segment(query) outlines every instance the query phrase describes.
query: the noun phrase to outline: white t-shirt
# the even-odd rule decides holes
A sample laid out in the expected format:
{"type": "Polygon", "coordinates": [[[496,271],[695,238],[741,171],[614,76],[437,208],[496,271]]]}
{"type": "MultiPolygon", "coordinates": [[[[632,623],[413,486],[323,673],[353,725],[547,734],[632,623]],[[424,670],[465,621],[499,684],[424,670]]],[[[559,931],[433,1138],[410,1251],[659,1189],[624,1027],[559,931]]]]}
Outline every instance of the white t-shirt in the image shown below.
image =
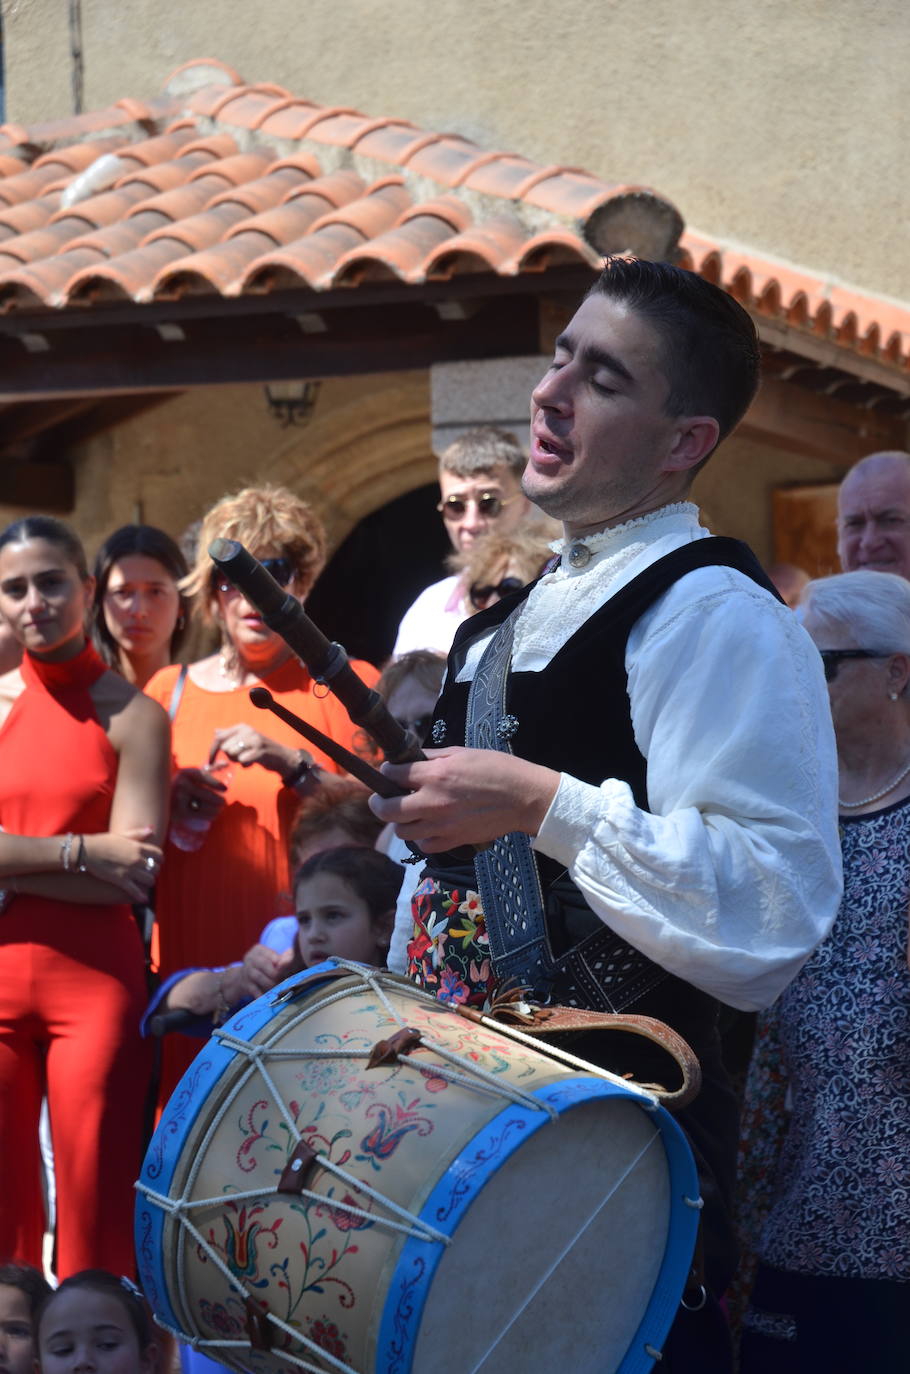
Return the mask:
{"type": "Polygon", "coordinates": [[[393,650],[394,658],[416,650],[429,650],[448,654],[456,629],[468,617],[464,607],[464,586],[460,576],[450,576],[426,588],[416,599],[402,618],[393,650]]]}

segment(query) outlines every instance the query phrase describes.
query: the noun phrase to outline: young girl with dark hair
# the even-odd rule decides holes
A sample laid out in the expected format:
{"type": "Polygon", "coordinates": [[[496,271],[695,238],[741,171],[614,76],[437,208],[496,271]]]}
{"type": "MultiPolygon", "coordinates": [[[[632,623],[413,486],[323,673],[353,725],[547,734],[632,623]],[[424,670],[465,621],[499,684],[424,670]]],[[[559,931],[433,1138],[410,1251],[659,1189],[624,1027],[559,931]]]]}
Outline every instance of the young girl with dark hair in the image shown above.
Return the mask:
{"type": "Polygon", "coordinates": [[[4,1193],[0,1216],[0,1251],[40,1265],[44,1222],[39,1173],[38,1120],[42,1092],[47,1094],[57,1182],[57,1273],[62,1276],[93,1264],[131,1271],[132,1185],[139,1163],[147,1059],[137,1029],[145,997],[142,946],[129,903],[144,901],[160,865],[168,782],[168,724],[163,710],[105,667],[85,634],[93,587],[79,540],[64,524],[46,517],[27,517],[0,534],[0,610],[24,649],[22,672],[26,684],[0,731],[0,1029],[0,1173],[4,1193]]]}
{"type": "Polygon", "coordinates": [[[375,850],[357,846],[345,846],[317,852],[296,871],[293,888],[296,906],[296,932],[293,917],[270,922],[262,936],[269,944],[258,943],[248,950],[243,961],[222,967],[186,970],[174,975],[163,984],[147,1013],[146,1022],[163,1011],[182,1010],[198,1018],[182,1027],[190,1035],[208,1034],[213,1020],[220,1022],[245,1002],[266,992],[279,981],[333,956],[384,968],[393,926],[396,902],[404,873],[402,866],[375,850]]]}
{"type": "Polygon", "coordinates": [[[43,1302],[38,1319],[38,1355],[41,1374],[80,1374],[91,1369],[96,1374],[155,1374],[158,1350],[147,1306],[138,1288],[130,1281],[103,1270],[90,1269],[71,1275],[43,1302]]]}

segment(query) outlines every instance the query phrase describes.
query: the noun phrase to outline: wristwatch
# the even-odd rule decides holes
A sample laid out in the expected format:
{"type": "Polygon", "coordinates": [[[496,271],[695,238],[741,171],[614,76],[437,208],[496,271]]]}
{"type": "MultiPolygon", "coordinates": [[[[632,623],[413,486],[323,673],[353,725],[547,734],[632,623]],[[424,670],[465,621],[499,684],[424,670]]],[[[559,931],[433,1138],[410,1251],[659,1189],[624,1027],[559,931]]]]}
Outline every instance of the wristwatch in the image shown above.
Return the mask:
{"type": "Polygon", "coordinates": [[[306,752],[307,751],[301,751],[300,759],[291,771],[283,780],[283,784],[286,788],[293,789],[302,781],[314,766],[306,752]]]}

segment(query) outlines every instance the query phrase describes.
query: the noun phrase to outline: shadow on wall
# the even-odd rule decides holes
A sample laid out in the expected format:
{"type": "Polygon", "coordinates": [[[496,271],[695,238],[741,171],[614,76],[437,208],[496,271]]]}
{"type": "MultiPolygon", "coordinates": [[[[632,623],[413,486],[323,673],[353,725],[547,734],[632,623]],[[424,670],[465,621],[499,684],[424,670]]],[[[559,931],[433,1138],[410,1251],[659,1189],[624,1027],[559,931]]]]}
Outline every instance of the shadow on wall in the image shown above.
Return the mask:
{"type": "Polygon", "coordinates": [[[401,617],[422,588],[445,575],[444,559],[451,547],[435,505],[439,498],[438,485],[434,482],[397,498],[359,522],[335,553],[307,600],[307,611],[322,631],[342,644],[352,657],[360,657],[380,666],[390,655],[401,617]]]}

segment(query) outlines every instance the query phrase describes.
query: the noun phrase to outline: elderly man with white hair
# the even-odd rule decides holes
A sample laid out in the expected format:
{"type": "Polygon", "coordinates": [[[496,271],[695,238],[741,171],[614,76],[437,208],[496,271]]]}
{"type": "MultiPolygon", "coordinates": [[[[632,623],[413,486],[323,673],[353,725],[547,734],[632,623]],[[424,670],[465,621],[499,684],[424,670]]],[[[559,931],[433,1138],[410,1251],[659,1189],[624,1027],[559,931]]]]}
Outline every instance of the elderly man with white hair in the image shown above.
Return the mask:
{"type": "Polygon", "coordinates": [[[862,569],[889,572],[910,580],[910,454],[898,451],[884,451],[868,455],[848,471],[841,484],[838,496],[838,554],[844,573],[862,569]]]}

